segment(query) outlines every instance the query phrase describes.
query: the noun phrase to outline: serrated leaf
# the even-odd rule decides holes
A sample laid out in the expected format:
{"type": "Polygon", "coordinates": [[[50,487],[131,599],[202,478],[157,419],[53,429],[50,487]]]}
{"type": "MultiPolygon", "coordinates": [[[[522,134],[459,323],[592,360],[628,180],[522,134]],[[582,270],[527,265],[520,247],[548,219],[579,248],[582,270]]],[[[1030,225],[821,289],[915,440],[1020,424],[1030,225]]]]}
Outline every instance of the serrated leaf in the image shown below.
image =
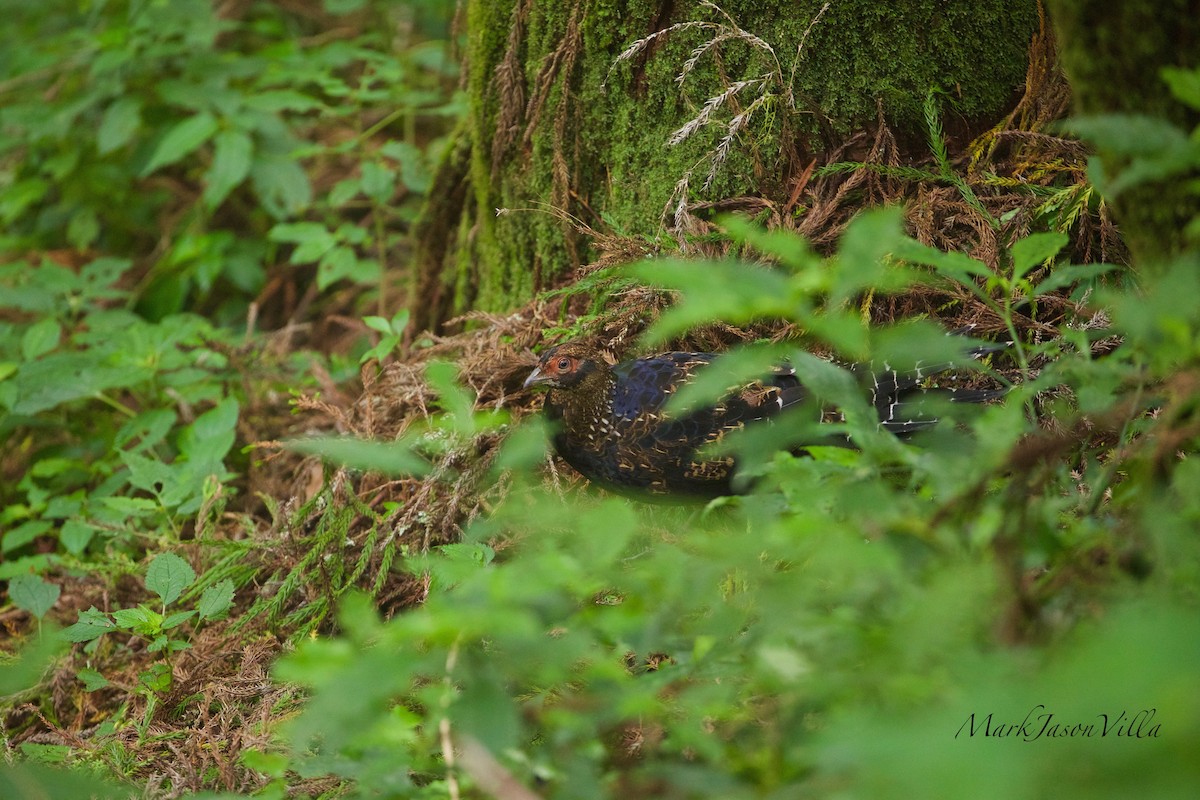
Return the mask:
{"type": "Polygon", "coordinates": [[[1032,234],[1015,242],[1012,246],[1011,251],[1013,261],[1014,281],[1019,280],[1033,269],[1050,260],[1066,245],[1068,238],[1066,234],[1055,232],[1042,232],[1032,234]]]}
{"type": "Polygon", "coordinates": [[[25,360],[32,360],[52,351],[58,346],[61,338],[62,330],[57,321],[52,318],[45,318],[28,327],[22,337],[21,345],[22,355],[25,360]]]}
{"type": "Polygon", "coordinates": [[[18,607],[30,613],[40,619],[50,610],[61,594],[61,588],[57,585],[49,582],[36,575],[25,574],[14,577],[9,583],[8,589],[9,599],[18,607]]]}
{"type": "Polygon", "coordinates": [[[212,163],[205,176],[206,185],[203,196],[204,202],[210,210],[217,208],[227,198],[231,191],[244,181],[249,174],[254,152],[254,144],[250,136],[241,130],[223,130],[214,138],[214,154],[212,163]]]}
{"type": "Polygon", "coordinates": [[[297,214],[305,209],[312,202],[312,188],[305,170],[292,159],[280,156],[256,158],[250,172],[255,190],[265,209],[276,219],[280,219],[297,214]]]}
{"type": "Polygon", "coordinates": [[[203,592],[197,605],[198,614],[202,620],[211,620],[219,617],[226,613],[232,606],[234,594],[234,586],[232,580],[225,579],[214,585],[209,587],[203,592]]]}
{"type": "Polygon", "coordinates": [[[162,137],[146,165],[141,172],[141,177],[146,177],[161,168],[175,163],[189,155],[211,138],[218,131],[218,122],[210,112],[202,111],[176,124],[162,137]]]}
{"type": "Polygon", "coordinates": [[[164,604],[169,604],[175,601],[195,579],[195,572],[184,559],[173,553],[163,553],[156,557],[148,566],[145,582],[147,589],[159,596],[164,604]]]}
{"type": "Polygon", "coordinates": [[[76,678],[84,684],[84,690],[87,692],[93,692],[111,685],[109,681],[100,673],[96,670],[88,668],[80,669],[76,674],[76,678]]]}
{"type": "Polygon", "coordinates": [[[119,609],[112,613],[112,619],[117,627],[130,630],[134,630],[140,633],[151,633],[161,627],[162,615],[144,606],[136,606],[131,608],[119,609]]]}
{"type": "Polygon", "coordinates": [[[631,268],[632,274],[649,285],[681,291],[681,301],[666,311],[643,337],[649,343],[661,343],[699,324],[720,320],[736,324],[762,317],[787,317],[795,312],[795,292],[787,276],[776,270],[739,263],[715,261],[647,260],[631,268]]]}
{"type": "Polygon", "coordinates": [[[137,132],[141,125],[142,100],[137,95],[129,95],[117,99],[105,112],[97,133],[97,151],[103,156],[127,144],[137,132]]]}
{"type": "Polygon", "coordinates": [[[179,440],[180,453],[189,462],[199,465],[208,470],[217,470],[236,440],[236,425],[240,406],[234,397],[225,397],[213,408],[202,414],[181,432],[179,440]]]}
{"type": "Polygon", "coordinates": [[[1117,265],[1099,263],[1079,265],[1065,265],[1055,267],[1046,278],[1035,286],[1032,293],[1037,296],[1068,286],[1080,281],[1090,280],[1117,269],[1117,265]]]}
{"type": "Polygon", "coordinates": [[[350,438],[332,438],[296,440],[287,443],[288,448],[303,453],[317,455],[329,461],[364,471],[377,471],[385,474],[422,476],[429,472],[430,464],[414,453],[406,442],[383,442],[350,438]]]}
{"type": "Polygon", "coordinates": [[[162,621],[160,626],[162,630],[169,630],[179,626],[197,614],[196,610],[189,610],[174,613],[166,616],[162,621]]]}
{"type": "Polygon", "coordinates": [[[84,521],[76,519],[66,520],[59,532],[59,541],[68,552],[77,556],[83,553],[93,538],[98,529],[94,526],[84,521]]]}
{"type": "Polygon", "coordinates": [[[115,624],[107,615],[99,611],[94,606],[85,611],[80,613],[78,622],[66,628],[61,632],[61,636],[70,642],[87,642],[115,629],[115,624]]]}

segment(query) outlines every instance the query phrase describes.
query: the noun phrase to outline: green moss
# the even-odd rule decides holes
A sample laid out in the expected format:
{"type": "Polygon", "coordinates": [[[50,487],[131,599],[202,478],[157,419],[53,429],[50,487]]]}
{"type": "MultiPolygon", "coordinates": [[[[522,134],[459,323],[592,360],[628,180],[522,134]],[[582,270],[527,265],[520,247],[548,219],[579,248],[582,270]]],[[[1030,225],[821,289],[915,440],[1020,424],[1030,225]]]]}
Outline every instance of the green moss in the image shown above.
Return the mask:
{"type": "MultiPolygon", "coordinates": [[[[1200,122],[1200,114],[1173,99],[1159,75],[1163,66],[1194,68],[1200,65],[1200,19],[1191,0],[1155,0],[1151,2],[1115,4],[1086,0],[1052,0],[1049,5],[1059,37],[1063,63],[1071,79],[1076,109],[1080,114],[1129,113],[1165,118],[1189,132],[1200,122]]],[[[1186,248],[1185,227],[1200,211],[1200,204],[1189,184],[1191,176],[1182,175],[1133,187],[1115,200],[1115,210],[1132,253],[1139,264],[1153,267],[1186,248]]],[[[1102,150],[1100,157],[1112,163],[1120,161],[1102,150]]]]}
{"type": "MultiPolygon", "coordinates": [[[[921,139],[921,103],[932,86],[949,92],[958,119],[988,124],[1006,111],[1024,80],[1027,44],[1037,25],[1036,0],[978,0],[973,3],[915,0],[898,5],[859,1],[834,3],[811,31],[794,77],[802,111],[790,110],[776,97],[758,109],[707,192],[699,192],[709,166],[703,161],[724,135],[730,112],[677,147],[667,146],[670,133],[695,116],[706,100],[733,82],[772,71],[775,61],[743,41],[729,41],[706,53],[681,87],[675,79],[694,48],[711,38],[710,31],[692,28],[660,36],[644,52],[614,67],[615,56],[631,43],[672,24],[688,20],[722,21],[718,15],[693,3],[675,3],[671,19],[660,18],[660,4],[646,0],[591,0],[581,20],[579,47],[573,58],[563,51],[573,7],[536,0],[530,4],[517,50],[525,80],[525,108],[519,108],[522,128],[499,166],[490,162],[502,105],[495,69],[507,52],[515,5],[514,0],[471,0],[468,7],[471,121],[473,218],[458,243],[470,257],[444,259],[444,269],[455,270],[457,312],[468,306],[498,310],[517,305],[589,255],[562,217],[547,211],[519,211],[496,218],[495,208],[525,209],[543,206],[563,196],[563,181],[553,175],[556,153],[563,157],[572,194],[565,210],[595,227],[612,227],[634,235],[654,235],[677,181],[692,168],[692,201],[750,194],[779,198],[792,174],[787,151],[818,152],[825,148],[815,116],[802,110],[809,101],[828,119],[827,131],[838,138],[874,122],[879,99],[892,126],[921,139]],[[528,141],[522,137],[543,67],[554,62],[571,70],[558,69],[528,141]]],[[[753,0],[731,0],[722,6],[744,28],[772,45],[784,78],[789,78],[798,45],[821,3],[815,0],[766,3],[753,0]]],[[[733,111],[743,110],[762,90],[747,91],[733,111]]]]}

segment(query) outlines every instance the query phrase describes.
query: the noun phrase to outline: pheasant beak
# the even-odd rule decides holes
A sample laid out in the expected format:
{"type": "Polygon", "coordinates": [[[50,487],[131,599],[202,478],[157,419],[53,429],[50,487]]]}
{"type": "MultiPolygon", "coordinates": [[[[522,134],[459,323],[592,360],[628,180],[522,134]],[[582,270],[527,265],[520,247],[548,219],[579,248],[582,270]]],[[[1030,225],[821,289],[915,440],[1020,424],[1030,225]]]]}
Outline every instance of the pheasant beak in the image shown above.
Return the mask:
{"type": "Polygon", "coordinates": [[[540,367],[536,367],[530,374],[525,381],[523,385],[523,389],[527,389],[550,382],[551,378],[543,374],[540,367]]]}

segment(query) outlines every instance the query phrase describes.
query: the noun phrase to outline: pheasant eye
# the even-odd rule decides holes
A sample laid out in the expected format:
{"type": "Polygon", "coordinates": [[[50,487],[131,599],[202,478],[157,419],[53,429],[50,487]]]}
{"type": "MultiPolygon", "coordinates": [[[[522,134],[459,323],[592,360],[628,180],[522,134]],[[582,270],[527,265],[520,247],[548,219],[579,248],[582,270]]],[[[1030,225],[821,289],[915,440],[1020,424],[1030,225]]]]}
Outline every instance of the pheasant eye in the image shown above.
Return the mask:
{"type": "Polygon", "coordinates": [[[562,371],[566,371],[571,367],[571,362],[569,358],[564,357],[559,359],[556,365],[557,370],[562,371]]]}

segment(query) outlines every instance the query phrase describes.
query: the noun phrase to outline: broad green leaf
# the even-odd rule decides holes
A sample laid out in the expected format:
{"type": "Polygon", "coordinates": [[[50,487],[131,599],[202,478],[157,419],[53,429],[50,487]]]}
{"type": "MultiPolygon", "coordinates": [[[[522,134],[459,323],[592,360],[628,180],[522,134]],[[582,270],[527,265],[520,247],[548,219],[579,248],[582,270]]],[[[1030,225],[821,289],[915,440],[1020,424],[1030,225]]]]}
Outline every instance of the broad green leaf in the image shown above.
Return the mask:
{"type": "Polygon", "coordinates": [[[718,218],[719,224],[725,229],[734,241],[747,244],[763,254],[777,258],[780,262],[794,270],[804,267],[816,267],[821,264],[822,259],[814,253],[806,239],[794,233],[781,230],[765,230],[759,225],[741,215],[723,215],[718,218]]]}
{"type": "Polygon", "coordinates": [[[157,459],[144,456],[134,452],[122,451],[119,454],[121,460],[130,471],[130,482],[134,487],[145,490],[157,495],[162,492],[163,488],[172,483],[175,468],[157,459]]]}
{"type": "Polygon", "coordinates": [[[632,267],[629,272],[649,285],[680,291],[682,296],[678,303],[666,311],[644,336],[647,343],[661,343],[700,324],[719,320],[734,323],[742,323],[765,317],[791,317],[796,311],[795,293],[787,276],[774,269],[726,261],[646,260],[632,267]]]}
{"type": "Polygon", "coordinates": [[[255,190],[265,209],[277,220],[298,214],[312,203],[312,189],[307,174],[300,164],[290,158],[279,156],[265,156],[255,159],[251,171],[251,175],[255,190]]]}
{"type": "Polygon", "coordinates": [[[175,163],[189,155],[210,139],[218,131],[218,122],[210,112],[202,111],[176,124],[162,137],[146,165],[140,173],[142,177],[146,177],[161,168],[175,163]]]}
{"type": "Polygon", "coordinates": [[[62,328],[54,318],[44,318],[27,328],[22,338],[22,356],[27,360],[32,360],[52,351],[57,347],[61,338],[62,328]]]}
{"type": "Polygon", "coordinates": [[[78,556],[82,555],[98,530],[96,527],[84,521],[76,519],[70,519],[65,521],[59,532],[59,540],[68,553],[78,556]]]}
{"type": "Polygon", "coordinates": [[[1033,269],[1052,259],[1066,245],[1068,238],[1065,233],[1051,232],[1041,232],[1032,234],[1015,242],[1012,246],[1011,251],[1013,262],[1013,280],[1019,280],[1033,269]]]}
{"type": "Polygon", "coordinates": [[[475,394],[458,383],[459,373],[458,368],[454,363],[443,361],[431,361],[426,368],[426,378],[437,393],[437,404],[449,417],[456,431],[469,436],[474,432],[475,394]]]}
{"type": "Polygon", "coordinates": [[[1183,69],[1172,67],[1164,67],[1161,73],[1162,77],[1167,84],[1173,96],[1181,102],[1196,110],[1200,110],[1200,69],[1183,69]]]}
{"type": "Polygon", "coordinates": [[[10,580],[8,588],[9,599],[18,607],[30,613],[40,619],[45,615],[59,598],[61,591],[60,587],[53,583],[46,581],[39,576],[26,574],[17,576],[10,580]]]}
{"type": "Polygon", "coordinates": [[[61,634],[66,640],[73,642],[83,642],[90,641],[108,632],[115,630],[116,626],[109,617],[92,606],[86,611],[80,613],[78,622],[64,629],[61,634]]]}
{"type": "Polygon", "coordinates": [[[136,95],[127,95],[119,98],[105,111],[97,133],[97,150],[100,155],[105,155],[129,143],[137,132],[141,125],[142,99],[136,95]]]}
{"type": "Polygon", "coordinates": [[[195,616],[198,612],[194,610],[176,612],[166,616],[162,621],[161,626],[161,630],[170,630],[180,625],[195,616]]]}
{"type": "Polygon", "coordinates": [[[145,582],[147,588],[160,597],[165,605],[174,602],[195,579],[195,573],[189,564],[180,556],[168,552],[156,556],[148,567],[145,582]]]}
{"type": "Polygon", "coordinates": [[[367,327],[385,335],[393,333],[391,327],[387,319],[377,316],[367,316],[362,319],[367,327]]]}
{"type": "Polygon", "coordinates": [[[832,304],[840,303],[859,291],[879,284],[888,266],[885,258],[896,249],[902,237],[903,217],[900,208],[887,208],[862,212],[853,219],[843,235],[838,254],[830,266],[833,270],[830,300],[832,304]]]}
{"type": "Polygon", "coordinates": [[[213,408],[200,415],[196,420],[182,431],[179,438],[179,446],[181,455],[191,462],[209,470],[216,470],[235,443],[239,404],[234,397],[225,397],[213,408]]]}
{"type": "Polygon", "coordinates": [[[93,353],[55,352],[33,361],[22,364],[15,379],[19,391],[12,411],[21,414],[34,414],[68,402],[90,397],[107,389],[137,384],[151,374],[150,369],[112,366],[104,363],[93,353]]]}
{"type": "Polygon", "coordinates": [[[109,681],[100,673],[96,669],[82,668],[76,674],[76,678],[84,684],[84,691],[89,692],[93,692],[111,685],[109,681]]]}
{"type": "Polygon", "coordinates": [[[411,448],[406,442],[384,442],[351,438],[332,438],[293,440],[287,443],[288,447],[299,452],[319,456],[326,460],[364,471],[376,471],[391,475],[410,475],[419,476],[427,474],[430,468],[429,463],[412,452],[411,448]]]}
{"type": "Polygon", "coordinates": [[[1071,285],[1077,282],[1090,280],[1117,269],[1117,265],[1097,263],[1093,264],[1056,266],[1045,278],[1034,287],[1033,294],[1037,296],[1071,285]]]}
{"type": "Polygon", "coordinates": [[[373,270],[364,269],[354,249],[348,246],[338,245],[325,252],[319,261],[317,277],[317,284],[319,289],[324,290],[340,279],[349,279],[353,282],[361,282],[364,277],[370,277],[373,270]]]}
{"type": "Polygon", "coordinates": [[[337,240],[333,233],[323,224],[311,222],[300,222],[296,223],[281,223],[274,226],[268,233],[268,238],[273,241],[286,242],[297,245],[289,260],[294,264],[305,264],[315,262],[328,251],[337,245],[337,240]]]}
{"type": "Polygon", "coordinates": [[[112,613],[112,618],[117,627],[137,632],[148,636],[160,629],[163,619],[162,615],[144,606],[140,605],[134,607],[117,610],[112,613]]]}
{"type": "Polygon", "coordinates": [[[411,191],[421,194],[427,193],[432,181],[432,177],[426,162],[426,153],[420,148],[408,142],[397,140],[392,140],[381,147],[380,152],[399,163],[401,180],[405,187],[411,191]]]}
{"type": "Polygon", "coordinates": [[[210,210],[218,207],[228,196],[249,174],[254,152],[254,144],[250,136],[241,130],[224,130],[217,134],[214,140],[214,153],[212,163],[205,176],[204,202],[210,210]]]}
{"type": "Polygon", "coordinates": [[[361,190],[370,198],[379,203],[384,203],[390,200],[395,191],[395,172],[376,162],[370,161],[364,161],[361,165],[361,190]]]}
{"type": "Polygon", "coordinates": [[[955,251],[942,251],[909,238],[904,238],[897,244],[894,254],[901,259],[935,268],[938,272],[958,282],[973,285],[972,276],[987,278],[992,277],[994,273],[983,263],[961,252],[955,251]]]}
{"type": "Polygon", "coordinates": [[[53,527],[52,523],[47,520],[34,519],[25,522],[4,532],[0,549],[3,553],[7,554],[28,544],[41,535],[50,531],[53,527]]]}
{"type": "Polygon", "coordinates": [[[201,620],[211,620],[222,616],[231,608],[234,595],[234,586],[232,580],[225,579],[212,586],[208,587],[202,594],[197,604],[197,609],[201,620]]]}

